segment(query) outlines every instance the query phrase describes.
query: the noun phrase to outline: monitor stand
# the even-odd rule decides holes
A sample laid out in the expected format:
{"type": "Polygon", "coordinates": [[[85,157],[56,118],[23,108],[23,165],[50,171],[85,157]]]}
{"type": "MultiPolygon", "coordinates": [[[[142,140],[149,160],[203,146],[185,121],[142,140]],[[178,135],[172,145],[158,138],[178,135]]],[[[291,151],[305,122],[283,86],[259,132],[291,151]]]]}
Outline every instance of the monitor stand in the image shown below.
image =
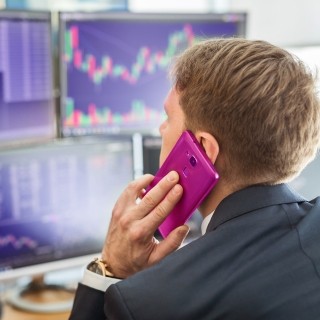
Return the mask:
{"type": "Polygon", "coordinates": [[[17,308],[32,312],[39,313],[58,313],[70,311],[72,307],[75,289],[70,289],[62,285],[46,284],[44,280],[44,275],[43,275],[33,277],[30,283],[25,287],[20,288],[20,286],[12,291],[7,298],[7,301],[13,306],[17,308]]]}

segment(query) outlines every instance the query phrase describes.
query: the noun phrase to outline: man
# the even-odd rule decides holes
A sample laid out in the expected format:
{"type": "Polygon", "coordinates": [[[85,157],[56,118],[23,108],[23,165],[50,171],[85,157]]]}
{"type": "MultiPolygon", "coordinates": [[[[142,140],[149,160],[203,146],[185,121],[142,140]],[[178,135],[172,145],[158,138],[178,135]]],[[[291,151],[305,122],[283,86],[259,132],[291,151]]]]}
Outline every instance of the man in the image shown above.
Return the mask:
{"type": "Polygon", "coordinates": [[[320,136],[320,109],[313,78],[302,63],[285,51],[266,42],[240,39],[221,39],[204,41],[188,49],[177,59],[173,71],[173,87],[164,103],[167,118],[159,129],[163,140],[160,158],[161,165],[182,132],[187,129],[193,132],[220,174],[219,182],[198,208],[204,218],[202,228],[205,232],[203,236],[178,250],[188,231],[187,225],[177,228],[165,239],[159,243],[152,237],[155,231],[183,194],[176,172],[172,172],[137,203],[138,199],[152,180],[152,175],[146,175],[131,183],[120,196],[115,206],[100,261],[89,264],[83,282],[79,285],[70,319],[176,319],[192,320],[205,319],[320,319],[320,198],[308,201],[290,189],[285,183],[297,175],[316,154],[320,136]]]}

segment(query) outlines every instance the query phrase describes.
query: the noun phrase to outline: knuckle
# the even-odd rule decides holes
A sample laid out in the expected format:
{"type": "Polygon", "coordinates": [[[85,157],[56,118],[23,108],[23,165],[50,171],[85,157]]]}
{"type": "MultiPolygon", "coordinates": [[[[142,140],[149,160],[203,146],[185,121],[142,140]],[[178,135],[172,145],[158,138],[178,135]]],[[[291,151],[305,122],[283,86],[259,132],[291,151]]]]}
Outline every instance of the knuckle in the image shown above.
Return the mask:
{"type": "Polygon", "coordinates": [[[121,218],[120,217],[122,216],[122,210],[120,209],[118,204],[116,203],[112,211],[112,217],[117,220],[121,218]]]}
{"type": "Polygon", "coordinates": [[[128,229],[128,225],[129,226],[131,221],[129,217],[129,215],[122,215],[119,220],[118,222],[120,227],[123,229],[128,229]]]}
{"type": "Polygon", "coordinates": [[[170,190],[171,185],[169,184],[168,183],[167,179],[162,179],[157,185],[159,189],[163,192],[168,192],[169,188],[170,190]]]}
{"type": "Polygon", "coordinates": [[[136,190],[137,188],[137,182],[138,181],[134,180],[130,182],[127,187],[128,192],[131,192],[136,190]]]}
{"type": "Polygon", "coordinates": [[[145,234],[145,230],[140,226],[135,226],[130,229],[129,235],[129,239],[133,242],[140,242],[143,238],[144,240],[145,234]]]}
{"type": "Polygon", "coordinates": [[[153,208],[155,207],[157,203],[156,202],[152,197],[151,195],[147,194],[146,194],[143,199],[144,205],[148,208],[153,208]]]}
{"type": "Polygon", "coordinates": [[[164,206],[160,204],[160,205],[157,206],[154,211],[154,215],[157,221],[161,221],[167,216],[168,212],[164,206]]]}

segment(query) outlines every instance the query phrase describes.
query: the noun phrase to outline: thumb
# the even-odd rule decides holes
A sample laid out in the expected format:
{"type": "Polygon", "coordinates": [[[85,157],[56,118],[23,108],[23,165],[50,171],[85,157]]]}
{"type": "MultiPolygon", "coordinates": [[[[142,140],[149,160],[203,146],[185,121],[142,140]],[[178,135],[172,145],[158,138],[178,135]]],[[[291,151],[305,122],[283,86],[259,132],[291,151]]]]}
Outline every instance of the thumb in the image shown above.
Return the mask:
{"type": "Polygon", "coordinates": [[[168,250],[170,250],[169,247],[171,247],[171,251],[168,253],[170,253],[176,250],[180,247],[187,236],[190,230],[189,226],[185,225],[183,225],[173,230],[163,242],[166,241],[169,243],[168,246],[168,250]]]}
{"type": "Polygon", "coordinates": [[[152,258],[153,262],[151,263],[155,263],[159,261],[165,257],[179,248],[185,239],[190,229],[186,224],[175,229],[163,240],[157,245],[157,249],[152,258]]]}

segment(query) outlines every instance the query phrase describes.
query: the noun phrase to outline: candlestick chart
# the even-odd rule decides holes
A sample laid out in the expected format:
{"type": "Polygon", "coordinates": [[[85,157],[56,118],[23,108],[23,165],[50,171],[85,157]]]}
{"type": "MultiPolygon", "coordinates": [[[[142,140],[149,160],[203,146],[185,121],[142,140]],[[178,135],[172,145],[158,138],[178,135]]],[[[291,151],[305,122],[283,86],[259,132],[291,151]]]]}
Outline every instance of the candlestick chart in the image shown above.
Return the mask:
{"type": "Polygon", "coordinates": [[[66,25],[62,40],[63,48],[61,55],[64,88],[62,88],[62,130],[64,135],[69,135],[130,131],[151,131],[157,129],[165,117],[163,109],[163,104],[170,87],[170,82],[168,78],[168,70],[173,58],[183,50],[202,38],[224,34],[235,34],[235,26],[230,24],[227,29],[225,23],[202,23],[142,21],[70,21],[66,25]]]}

